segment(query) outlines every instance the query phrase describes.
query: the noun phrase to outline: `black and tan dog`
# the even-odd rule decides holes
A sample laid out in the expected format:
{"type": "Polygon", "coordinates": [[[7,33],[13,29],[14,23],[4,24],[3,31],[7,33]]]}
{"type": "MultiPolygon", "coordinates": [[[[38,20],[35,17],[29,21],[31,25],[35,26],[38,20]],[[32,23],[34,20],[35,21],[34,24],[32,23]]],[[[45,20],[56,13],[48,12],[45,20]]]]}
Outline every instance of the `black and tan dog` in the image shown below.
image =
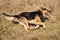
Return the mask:
{"type": "Polygon", "coordinates": [[[51,11],[45,8],[41,7],[41,9],[33,12],[23,12],[17,15],[8,15],[4,13],[3,13],[7,19],[11,20],[13,23],[15,19],[19,24],[20,24],[24,26],[26,30],[30,29],[34,29],[39,28],[40,25],[43,25],[44,28],[46,28],[44,23],[46,19],[49,19],[49,15],[51,11]],[[31,24],[33,24],[37,27],[32,28],[28,26],[31,24]]]}

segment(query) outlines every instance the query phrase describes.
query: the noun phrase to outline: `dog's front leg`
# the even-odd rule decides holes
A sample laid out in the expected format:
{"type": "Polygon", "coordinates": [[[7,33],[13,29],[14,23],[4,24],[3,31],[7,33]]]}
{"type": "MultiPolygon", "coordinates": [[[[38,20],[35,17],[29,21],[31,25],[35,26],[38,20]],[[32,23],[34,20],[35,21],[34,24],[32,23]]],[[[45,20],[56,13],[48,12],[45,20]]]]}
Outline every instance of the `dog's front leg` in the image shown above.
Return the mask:
{"type": "Polygon", "coordinates": [[[45,23],[41,22],[40,25],[43,25],[43,28],[46,29],[45,23]]]}

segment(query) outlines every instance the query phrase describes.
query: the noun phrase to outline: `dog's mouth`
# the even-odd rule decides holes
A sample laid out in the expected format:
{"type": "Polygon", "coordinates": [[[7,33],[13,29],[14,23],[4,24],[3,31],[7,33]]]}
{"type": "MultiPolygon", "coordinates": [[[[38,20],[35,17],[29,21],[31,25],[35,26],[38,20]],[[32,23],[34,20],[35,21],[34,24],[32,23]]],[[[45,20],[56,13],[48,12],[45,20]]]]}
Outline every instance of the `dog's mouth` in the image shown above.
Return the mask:
{"type": "Polygon", "coordinates": [[[45,13],[47,19],[50,19],[51,17],[49,12],[45,13]]]}
{"type": "Polygon", "coordinates": [[[49,11],[44,14],[46,15],[51,15],[49,14],[53,11],[49,11]]]}
{"type": "Polygon", "coordinates": [[[48,12],[44,14],[48,16],[50,13],[48,12]]]}

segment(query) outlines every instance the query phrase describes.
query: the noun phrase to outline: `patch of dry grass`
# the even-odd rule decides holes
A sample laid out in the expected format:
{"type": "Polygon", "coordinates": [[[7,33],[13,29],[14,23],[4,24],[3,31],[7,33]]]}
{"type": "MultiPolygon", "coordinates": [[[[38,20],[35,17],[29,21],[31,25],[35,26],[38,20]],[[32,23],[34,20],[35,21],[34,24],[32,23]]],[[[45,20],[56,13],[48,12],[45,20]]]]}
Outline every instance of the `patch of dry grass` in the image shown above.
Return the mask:
{"type": "Polygon", "coordinates": [[[60,0],[0,0],[0,40],[60,40],[60,0]],[[52,10],[52,13],[51,14],[53,18],[51,20],[47,21],[46,22],[46,28],[47,26],[46,30],[42,30],[44,29],[42,27],[36,30],[30,30],[27,32],[22,25],[16,24],[14,24],[6,19],[5,18],[2,14],[4,12],[11,15],[18,14],[25,11],[33,11],[39,9],[39,7],[42,7],[40,6],[46,7],[47,7],[47,8],[52,10]]]}

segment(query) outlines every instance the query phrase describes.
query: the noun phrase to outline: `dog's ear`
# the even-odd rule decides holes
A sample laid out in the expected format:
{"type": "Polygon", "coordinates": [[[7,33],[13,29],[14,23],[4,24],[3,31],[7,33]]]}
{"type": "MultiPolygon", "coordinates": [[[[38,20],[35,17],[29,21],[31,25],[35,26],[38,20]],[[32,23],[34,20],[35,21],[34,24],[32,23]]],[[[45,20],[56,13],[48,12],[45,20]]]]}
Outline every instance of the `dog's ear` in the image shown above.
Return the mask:
{"type": "Polygon", "coordinates": [[[48,11],[51,12],[53,11],[46,9],[48,8],[42,7],[39,8],[42,10],[48,11]]]}

